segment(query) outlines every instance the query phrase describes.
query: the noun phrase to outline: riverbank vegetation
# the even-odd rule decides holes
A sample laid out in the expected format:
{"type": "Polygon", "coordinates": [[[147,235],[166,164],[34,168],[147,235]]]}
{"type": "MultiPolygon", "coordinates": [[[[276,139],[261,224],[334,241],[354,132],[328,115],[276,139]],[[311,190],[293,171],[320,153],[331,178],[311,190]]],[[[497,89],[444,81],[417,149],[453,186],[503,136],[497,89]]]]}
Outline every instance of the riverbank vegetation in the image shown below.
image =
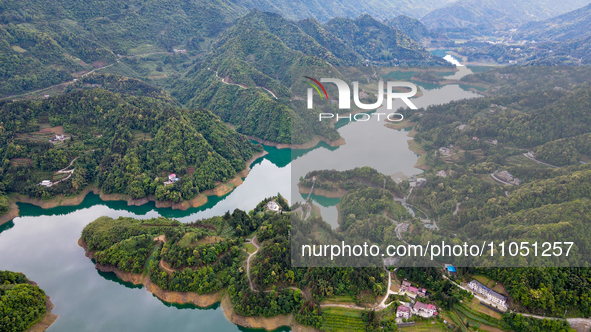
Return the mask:
{"type": "MultiPolygon", "coordinates": [[[[86,226],[82,233],[81,239],[98,266],[114,267],[121,271],[147,275],[154,284],[165,291],[211,294],[226,288],[235,312],[243,316],[255,316],[270,317],[282,314],[295,313],[296,320],[301,324],[319,328],[323,325],[320,303],[325,299],[334,296],[349,296],[357,303],[367,305],[377,302],[385,293],[387,286],[387,276],[382,267],[364,268],[299,268],[291,265],[291,249],[289,239],[292,216],[288,213],[278,213],[266,210],[248,213],[237,209],[232,213],[184,224],[165,218],[141,220],[123,217],[116,219],[101,217],[86,226]],[[253,231],[257,235],[250,241],[256,241],[257,250],[247,264],[247,254],[242,245],[253,231]],[[231,226],[239,223],[252,227],[247,234],[231,226]]],[[[282,201],[281,197],[276,196],[265,200],[282,201]]]]}
{"type": "Polygon", "coordinates": [[[45,292],[35,284],[29,281],[24,274],[10,271],[0,271],[0,331],[17,332],[25,331],[44,317],[47,309],[45,292]]]}

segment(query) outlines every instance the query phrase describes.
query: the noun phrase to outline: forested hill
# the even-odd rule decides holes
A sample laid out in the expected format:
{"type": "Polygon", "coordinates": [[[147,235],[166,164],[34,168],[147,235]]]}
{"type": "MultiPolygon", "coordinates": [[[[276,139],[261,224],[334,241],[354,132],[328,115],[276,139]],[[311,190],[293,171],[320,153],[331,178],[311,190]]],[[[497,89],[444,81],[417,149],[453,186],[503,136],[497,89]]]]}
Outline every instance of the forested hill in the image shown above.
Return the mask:
{"type": "Polygon", "coordinates": [[[126,0],[122,1],[109,0],[71,1],[59,0],[55,1],[23,0],[23,1],[0,1],[0,96],[18,94],[74,79],[75,73],[87,71],[114,63],[119,56],[167,51],[171,51],[173,46],[186,45],[198,49],[230,25],[232,21],[245,14],[246,10],[230,1],[199,0],[199,4],[175,0],[149,1],[126,0]]]}
{"type": "Polygon", "coordinates": [[[4,271],[0,270],[0,331],[6,331],[17,332],[26,331],[33,325],[41,320],[47,311],[46,302],[47,298],[45,292],[23,274],[18,272],[4,271]]]}
{"type": "Polygon", "coordinates": [[[441,37],[435,33],[430,31],[426,26],[417,19],[413,18],[404,15],[400,15],[394,18],[385,20],[384,23],[392,28],[397,29],[407,35],[415,41],[419,42],[424,39],[429,38],[436,38],[441,37]]]}
{"type": "Polygon", "coordinates": [[[366,15],[354,19],[334,19],[323,25],[312,18],[296,22],[285,19],[278,15],[254,10],[239,20],[214,43],[212,51],[183,77],[175,82],[171,93],[181,102],[191,107],[201,107],[210,109],[224,120],[233,124],[239,132],[266,140],[281,143],[304,143],[312,140],[315,135],[320,135],[332,140],[340,138],[336,131],[324,124],[314,120],[318,116],[305,111],[298,111],[289,103],[295,98],[290,90],[292,82],[292,73],[303,67],[319,67],[332,68],[338,65],[361,65],[368,61],[372,64],[401,65],[448,65],[443,60],[434,57],[403,33],[387,26],[366,15]]]}
{"type": "Polygon", "coordinates": [[[433,56],[410,38],[399,30],[378,21],[368,15],[362,15],[356,19],[340,18],[336,18],[331,20],[324,25],[326,29],[348,44],[365,59],[392,65],[407,65],[411,66],[426,65],[445,65],[444,61],[433,56]]]}
{"type": "Polygon", "coordinates": [[[18,102],[4,102],[0,104],[0,120],[3,125],[1,138],[3,166],[0,172],[2,190],[9,192],[19,192],[33,197],[48,198],[58,194],[76,194],[90,184],[96,185],[106,193],[117,193],[139,198],[155,195],[157,200],[177,202],[193,198],[202,191],[213,188],[217,183],[230,180],[246,166],[245,161],[262,148],[252,144],[248,139],[230,129],[216,116],[209,111],[198,109],[189,111],[175,106],[161,93],[152,97],[128,95],[109,91],[100,87],[104,85],[108,89],[127,84],[133,87],[142,85],[134,80],[123,78],[117,83],[117,78],[99,76],[90,80],[95,86],[82,82],[80,86],[88,89],[77,89],[56,97],[38,101],[18,102]],[[175,173],[181,180],[169,185],[164,184],[169,173],[175,173]],[[49,143],[56,135],[51,133],[64,133],[66,140],[49,143]],[[38,185],[43,180],[62,181],[50,187],[38,185]],[[74,171],[70,174],[55,172],[61,169],[74,171]]]}
{"type": "Polygon", "coordinates": [[[432,147],[439,147],[454,144],[468,149],[482,144],[472,138],[495,139],[499,144],[527,149],[531,149],[549,142],[566,138],[574,137],[588,133],[591,125],[591,114],[587,111],[591,101],[591,87],[584,85],[571,91],[565,91],[561,89],[554,89],[518,94],[509,96],[459,101],[441,106],[433,106],[425,116],[421,118],[419,124],[421,133],[417,137],[426,141],[432,147]],[[463,131],[456,128],[461,124],[467,124],[463,131]]]}

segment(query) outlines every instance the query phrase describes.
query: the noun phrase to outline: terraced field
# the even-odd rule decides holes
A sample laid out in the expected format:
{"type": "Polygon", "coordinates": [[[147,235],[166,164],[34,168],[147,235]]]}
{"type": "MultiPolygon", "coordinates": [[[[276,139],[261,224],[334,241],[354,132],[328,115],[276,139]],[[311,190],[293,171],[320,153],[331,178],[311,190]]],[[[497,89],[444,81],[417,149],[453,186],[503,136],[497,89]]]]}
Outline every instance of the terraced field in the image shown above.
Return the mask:
{"type": "Polygon", "coordinates": [[[455,304],[453,310],[453,312],[460,318],[462,322],[468,321],[471,324],[469,325],[484,329],[485,326],[493,328],[496,330],[501,330],[501,321],[492,317],[486,315],[482,313],[475,312],[463,304],[455,304]]]}
{"type": "Polygon", "coordinates": [[[342,308],[328,308],[323,311],[322,315],[324,321],[322,326],[322,330],[332,332],[342,331],[363,332],[365,329],[365,325],[361,317],[361,312],[357,310],[350,310],[342,308]]]}

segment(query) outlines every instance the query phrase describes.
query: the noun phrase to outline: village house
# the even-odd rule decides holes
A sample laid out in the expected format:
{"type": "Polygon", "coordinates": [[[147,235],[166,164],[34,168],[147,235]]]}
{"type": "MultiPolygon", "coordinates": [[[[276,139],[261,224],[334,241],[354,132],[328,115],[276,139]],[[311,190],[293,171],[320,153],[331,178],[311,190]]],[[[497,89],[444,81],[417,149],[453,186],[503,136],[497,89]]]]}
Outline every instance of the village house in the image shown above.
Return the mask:
{"type": "Polygon", "coordinates": [[[437,176],[444,178],[448,177],[447,176],[447,174],[445,170],[441,170],[437,172],[436,175],[437,176]]]}
{"type": "Polygon", "coordinates": [[[168,181],[165,181],[164,184],[165,185],[173,184],[174,183],[180,180],[179,179],[174,173],[168,176],[168,181]]]}
{"type": "Polygon", "coordinates": [[[422,288],[418,288],[411,285],[411,283],[405,280],[400,287],[400,291],[408,296],[414,300],[417,296],[422,297],[426,297],[427,293],[426,289],[422,288]]]}
{"type": "Polygon", "coordinates": [[[271,211],[276,212],[280,212],[281,210],[280,206],[274,201],[269,201],[267,204],[267,208],[271,211]]]}
{"type": "Polygon", "coordinates": [[[440,147],[442,148],[439,148],[440,153],[445,156],[450,156],[452,153],[451,149],[444,147],[440,147]]]}
{"type": "Polygon", "coordinates": [[[471,138],[473,139],[472,140],[476,141],[480,141],[481,140],[477,137],[475,136],[471,138]]]}
{"type": "Polygon", "coordinates": [[[457,271],[455,267],[453,265],[449,264],[445,264],[445,269],[447,274],[451,276],[453,276],[457,275],[457,271]]]}
{"type": "Polygon", "coordinates": [[[526,154],[526,156],[533,159],[535,157],[535,153],[532,151],[528,151],[526,154]]]}
{"type": "Polygon", "coordinates": [[[473,279],[467,286],[474,291],[474,292],[483,296],[488,300],[500,306],[505,307],[507,306],[507,297],[504,296],[490,289],[479,282],[473,279]]]}
{"type": "Polygon", "coordinates": [[[410,187],[417,188],[421,188],[425,185],[427,180],[424,178],[417,178],[415,174],[413,180],[409,181],[409,183],[410,187]]]}
{"type": "Polygon", "coordinates": [[[487,138],[486,142],[493,145],[497,145],[498,144],[498,140],[488,139],[487,138]]]}
{"type": "Polygon", "coordinates": [[[431,304],[426,304],[418,301],[413,305],[412,310],[412,314],[415,314],[421,316],[425,318],[429,318],[435,316],[439,315],[438,314],[436,306],[435,306],[431,304]]]}
{"type": "Polygon", "coordinates": [[[55,144],[59,142],[64,142],[62,141],[66,140],[71,138],[69,136],[65,136],[62,134],[56,134],[54,138],[50,139],[49,142],[55,144]]]}
{"type": "Polygon", "coordinates": [[[496,176],[500,179],[504,181],[509,182],[513,181],[514,178],[513,177],[508,171],[505,170],[497,173],[496,172],[496,176]]]}
{"type": "Polygon", "coordinates": [[[505,171],[498,172],[494,174],[499,180],[506,182],[512,185],[521,185],[522,181],[518,178],[514,178],[513,175],[508,172],[509,171],[503,170],[505,171]]]}
{"type": "Polygon", "coordinates": [[[47,187],[51,187],[52,186],[52,182],[49,180],[44,180],[40,183],[39,184],[39,185],[47,187]]]}
{"type": "Polygon", "coordinates": [[[457,129],[462,130],[464,130],[467,125],[466,124],[462,124],[458,126],[457,129]]]}
{"type": "Polygon", "coordinates": [[[410,319],[412,316],[410,307],[403,305],[399,305],[396,312],[396,318],[403,318],[410,319]]]}

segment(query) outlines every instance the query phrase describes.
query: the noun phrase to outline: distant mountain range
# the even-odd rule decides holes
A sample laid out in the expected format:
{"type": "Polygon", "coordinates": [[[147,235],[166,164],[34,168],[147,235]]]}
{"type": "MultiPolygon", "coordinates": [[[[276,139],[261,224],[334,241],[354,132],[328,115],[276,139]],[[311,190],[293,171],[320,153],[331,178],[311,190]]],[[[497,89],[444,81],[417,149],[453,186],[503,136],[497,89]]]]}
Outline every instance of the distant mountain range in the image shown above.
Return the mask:
{"type": "Polygon", "coordinates": [[[516,39],[538,40],[536,41],[545,40],[562,41],[571,39],[575,39],[583,37],[591,36],[591,4],[586,6],[559,16],[542,21],[534,22],[530,22],[519,28],[515,37],[516,39]]]}
{"type": "Polygon", "coordinates": [[[497,30],[506,30],[517,27],[528,22],[544,20],[571,11],[589,4],[590,0],[572,0],[559,2],[551,0],[522,0],[518,1],[508,0],[461,0],[434,10],[421,18],[421,22],[429,29],[437,32],[444,33],[453,38],[464,38],[493,33],[497,30]]]}
{"type": "Polygon", "coordinates": [[[368,14],[381,20],[390,18],[400,15],[406,15],[418,18],[434,8],[439,8],[455,1],[456,0],[385,0],[381,1],[373,0],[311,0],[303,1],[281,0],[231,0],[237,5],[249,9],[257,9],[263,11],[278,13],[289,19],[298,20],[312,17],[322,22],[324,22],[336,17],[345,17],[354,18],[364,14],[368,14]]]}

